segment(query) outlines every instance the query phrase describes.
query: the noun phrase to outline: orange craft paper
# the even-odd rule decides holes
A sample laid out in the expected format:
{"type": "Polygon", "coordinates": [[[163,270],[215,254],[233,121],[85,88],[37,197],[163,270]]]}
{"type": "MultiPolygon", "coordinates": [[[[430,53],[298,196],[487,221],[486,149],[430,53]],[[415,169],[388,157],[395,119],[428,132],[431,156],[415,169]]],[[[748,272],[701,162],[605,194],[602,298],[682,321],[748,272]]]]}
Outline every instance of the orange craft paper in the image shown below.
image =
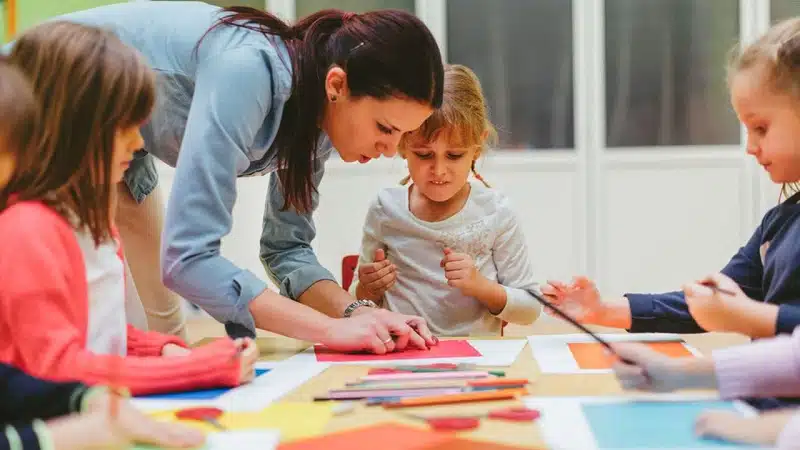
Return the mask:
{"type": "MultiPolygon", "coordinates": [[[[568,346],[580,369],[610,369],[613,362],[613,356],[607,355],[603,346],[598,343],[569,343],[568,346]]],[[[654,350],[671,357],[689,357],[694,355],[684,346],[682,341],[669,341],[667,342],[639,342],[648,346],[654,350]]]]}
{"type": "Polygon", "coordinates": [[[457,449],[474,450],[522,450],[522,448],[487,442],[476,441],[460,438],[450,433],[441,433],[405,425],[387,423],[357,428],[327,435],[286,444],[278,446],[278,450],[432,450],[453,450],[457,449]]]}

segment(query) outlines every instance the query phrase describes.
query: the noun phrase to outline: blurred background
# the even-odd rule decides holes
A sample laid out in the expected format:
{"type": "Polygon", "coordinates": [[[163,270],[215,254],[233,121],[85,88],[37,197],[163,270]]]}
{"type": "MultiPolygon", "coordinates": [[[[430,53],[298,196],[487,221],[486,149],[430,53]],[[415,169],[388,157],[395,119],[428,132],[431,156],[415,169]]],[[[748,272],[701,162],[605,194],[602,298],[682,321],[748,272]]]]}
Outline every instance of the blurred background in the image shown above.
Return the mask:
{"type": "MultiPolygon", "coordinates": [[[[223,6],[240,5],[265,8],[290,21],[326,7],[359,12],[382,8],[401,8],[417,14],[435,34],[446,62],[468,65],[479,75],[488,98],[492,118],[500,132],[500,145],[481,162],[484,178],[511,197],[522,220],[538,278],[566,279],[581,273],[595,278],[604,293],[673,290],[686,281],[720,269],[752,233],[766,210],[777,204],[779,190],[744,152],[742,131],[729,105],[724,70],[728,50],[739,41],[749,41],[766,30],[772,22],[800,14],[799,0],[233,0],[206,1],[223,6]]],[[[342,256],[358,252],[366,206],[380,188],[397,183],[406,173],[405,163],[398,158],[377,160],[365,165],[329,161],[321,188],[322,202],[315,216],[318,234],[313,244],[322,263],[339,276],[342,256]]],[[[223,244],[223,254],[258,274],[265,274],[257,255],[267,178],[241,179],[233,232],[223,244]]],[[[3,35],[7,38],[39,21],[58,14],[121,1],[107,0],[3,0],[3,35]]],[[[161,181],[164,195],[168,195],[172,169],[163,166],[161,181]]]]}

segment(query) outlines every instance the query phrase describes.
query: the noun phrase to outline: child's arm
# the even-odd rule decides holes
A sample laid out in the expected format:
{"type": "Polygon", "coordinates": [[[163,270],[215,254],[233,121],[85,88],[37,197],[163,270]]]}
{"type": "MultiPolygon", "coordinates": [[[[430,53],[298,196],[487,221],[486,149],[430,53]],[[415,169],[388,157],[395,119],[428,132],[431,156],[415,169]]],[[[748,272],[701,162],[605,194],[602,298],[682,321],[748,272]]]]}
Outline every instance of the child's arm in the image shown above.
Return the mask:
{"type": "Polygon", "coordinates": [[[739,443],[771,447],[776,444],[778,450],[798,449],[797,440],[800,421],[797,410],[788,409],[786,410],[767,411],[756,417],[747,417],[737,412],[727,411],[707,411],[701,414],[695,424],[695,432],[700,436],[719,439],[739,443]]]}
{"type": "MultiPolygon", "coordinates": [[[[582,283],[568,288],[564,284],[552,282],[541,290],[555,303],[559,305],[575,304],[582,308],[572,308],[578,315],[577,319],[585,323],[618,328],[625,328],[632,332],[701,333],[706,331],[692,318],[685,300],[684,293],[679,291],[657,294],[637,294],[629,293],[621,298],[602,298],[593,283],[584,279],[582,283]]],[[[745,246],[741,247],[721,272],[734,280],[750,298],[764,299],[762,288],[763,268],[761,264],[760,251],[763,225],[771,220],[773,212],[769,212],[745,246]]]]}
{"type": "Polygon", "coordinates": [[[453,252],[449,249],[445,249],[442,263],[449,285],[459,288],[466,295],[473,297],[484,304],[492,314],[507,322],[525,325],[533,323],[541,313],[541,304],[525,290],[538,290],[538,285],[535,281],[523,232],[512,209],[507,205],[507,201],[504,197],[499,204],[500,229],[492,247],[492,258],[497,270],[497,282],[488,279],[478,271],[472,258],[468,255],[453,252]]]}
{"type": "Polygon", "coordinates": [[[364,225],[362,241],[358,266],[353,278],[349,291],[358,299],[368,299],[380,305],[383,300],[383,295],[394,283],[396,279],[396,268],[386,257],[385,253],[386,249],[382,240],[381,229],[381,223],[383,215],[379,200],[376,198],[370,206],[367,213],[364,225]]]}
{"type": "Polygon", "coordinates": [[[188,350],[187,344],[179,337],[153,331],[142,331],[129,324],[127,327],[127,354],[130,356],[162,356],[164,349],[169,343],[188,350]]]}
{"type": "Polygon", "coordinates": [[[81,411],[84,399],[89,397],[92,389],[80,382],[54,382],[34,377],[12,366],[5,364],[0,364],[0,407],[0,416],[3,422],[8,422],[14,420],[25,422],[35,419],[47,419],[81,411]]]}
{"type": "MultiPolygon", "coordinates": [[[[181,358],[139,357],[134,356],[123,358],[117,369],[111,356],[95,354],[85,349],[85,320],[86,292],[75,292],[75,279],[85,277],[82,270],[76,269],[74,252],[78,253],[77,268],[81,263],[79,249],[69,247],[74,240],[71,229],[59,231],[53,227],[43,230],[30,230],[28,235],[8,235],[0,255],[0,271],[3,275],[0,288],[0,319],[4,323],[0,330],[0,338],[8,340],[21,360],[20,366],[33,375],[59,380],[77,380],[90,384],[108,384],[112,377],[136,394],[141,394],[183,389],[237,385],[240,379],[240,362],[234,342],[226,339],[204,346],[181,358]]],[[[18,227],[4,230],[13,234],[22,230],[18,227]]]]}
{"type": "Polygon", "coordinates": [[[757,341],[750,344],[715,350],[712,354],[720,395],[724,398],[759,397],[800,397],[800,328],[791,336],[786,335],[757,341]]]}

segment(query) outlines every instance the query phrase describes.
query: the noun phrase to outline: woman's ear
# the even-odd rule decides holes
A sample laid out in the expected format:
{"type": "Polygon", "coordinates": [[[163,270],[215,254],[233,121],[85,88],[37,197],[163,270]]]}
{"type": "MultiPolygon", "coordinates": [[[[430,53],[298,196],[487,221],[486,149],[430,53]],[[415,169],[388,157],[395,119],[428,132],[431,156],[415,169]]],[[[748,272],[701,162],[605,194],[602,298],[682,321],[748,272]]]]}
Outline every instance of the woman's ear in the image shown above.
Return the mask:
{"type": "Polygon", "coordinates": [[[336,101],[345,97],[348,95],[347,78],[347,74],[340,66],[333,66],[327,71],[325,82],[325,89],[326,95],[329,101],[336,101]]]}

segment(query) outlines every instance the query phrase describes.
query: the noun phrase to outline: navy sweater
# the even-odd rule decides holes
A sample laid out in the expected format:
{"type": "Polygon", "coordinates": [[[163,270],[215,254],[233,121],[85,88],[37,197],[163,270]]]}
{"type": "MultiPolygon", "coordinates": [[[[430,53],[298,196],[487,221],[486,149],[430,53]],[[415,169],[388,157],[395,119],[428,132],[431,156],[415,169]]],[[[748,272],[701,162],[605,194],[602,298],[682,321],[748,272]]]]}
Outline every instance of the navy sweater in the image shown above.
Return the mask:
{"type": "Polygon", "coordinates": [[[36,419],[48,419],[66,415],[79,411],[84,396],[88,390],[87,386],[80,383],[58,383],[42,380],[31,376],[9,365],[0,364],[0,421],[3,425],[0,434],[0,450],[10,449],[9,434],[16,434],[22,443],[22,449],[28,450],[40,448],[39,439],[30,423],[36,419]]]}
{"type": "MultiPolygon", "coordinates": [[[[739,285],[747,296],[755,300],[777,305],[779,309],[776,326],[776,334],[791,333],[800,323],[800,219],[800,193],[797,193],[765,214],[761,223],[747,243],[733,257],[721,271],[739,285]]],[[[671,292],[660,294],[626,294],[630,304],[632,320],[631,332],[701,333],[706,331],[697,324],[690,314],[682,292],[671,292]]]]}

